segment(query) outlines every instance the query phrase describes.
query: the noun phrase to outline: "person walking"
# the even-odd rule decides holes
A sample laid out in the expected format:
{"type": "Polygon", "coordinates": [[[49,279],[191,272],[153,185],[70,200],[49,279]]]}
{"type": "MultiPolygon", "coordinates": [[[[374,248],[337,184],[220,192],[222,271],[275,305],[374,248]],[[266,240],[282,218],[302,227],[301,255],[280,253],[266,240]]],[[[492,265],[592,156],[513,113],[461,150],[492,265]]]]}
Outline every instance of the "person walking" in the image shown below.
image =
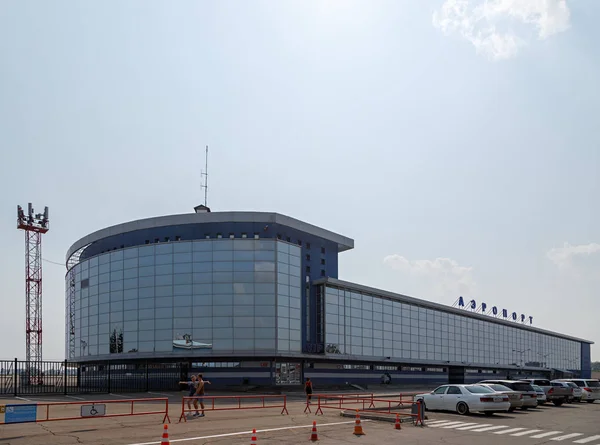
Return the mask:
{"type": "Polygon", "coordinates": [[[311,402],[313,390],[312,381],[309,379],[311,378],[306,378],[305,387],[305,391],[307,398],[307,404],[310,404],[311,402]]]}
{"type": "Polygon", "coordinates": [[[199,402],[201,409],[201,414],[199,414],[199,417],[204,417],[205,415],[204,411],[205,407],[203,402],[205,393],[205,384],[211,384],[211,382],[207,380],[203,380],[203,374],[198,374],[197,379],[197,388],[195,394],[196,399],[195,403],[199,402]]]}
{"type": "Polygon", "coordinates": [[[197,389],[199,383],[197,377],[192,374],[189,381],[180,381],[179,384],[186,384],[188,387],[188,397],[187,402],[188,410],[190,411],[192,410],[191,405],[192,397],[193,399],[194,407],[196,411],[193,415],[193,417],[198,417],[200,414],[198,410],[198,400],[195,396],[197,389]]]}

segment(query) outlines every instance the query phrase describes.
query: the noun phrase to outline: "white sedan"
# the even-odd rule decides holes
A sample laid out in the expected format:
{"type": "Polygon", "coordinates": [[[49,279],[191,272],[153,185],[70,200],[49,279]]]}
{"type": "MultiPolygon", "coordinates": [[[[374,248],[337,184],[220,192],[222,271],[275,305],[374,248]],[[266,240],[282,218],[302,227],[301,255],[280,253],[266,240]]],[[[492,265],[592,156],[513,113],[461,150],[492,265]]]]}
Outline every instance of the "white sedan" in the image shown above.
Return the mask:
{"type": "Polygon", "coordinates": [[[507,395],[496,392],[489,388],[479,385],[464,385],[442,385],[431,392],[414,396],[414,400],[424,403],[426,409],[433,410],[439,410],[456,411],[458,414],[465,415],[471,411],[478,412],[482,412],[487,415],[491,415],[497,412],[504,412],[509,410],[510,406],[510,402],[507,395]]]}

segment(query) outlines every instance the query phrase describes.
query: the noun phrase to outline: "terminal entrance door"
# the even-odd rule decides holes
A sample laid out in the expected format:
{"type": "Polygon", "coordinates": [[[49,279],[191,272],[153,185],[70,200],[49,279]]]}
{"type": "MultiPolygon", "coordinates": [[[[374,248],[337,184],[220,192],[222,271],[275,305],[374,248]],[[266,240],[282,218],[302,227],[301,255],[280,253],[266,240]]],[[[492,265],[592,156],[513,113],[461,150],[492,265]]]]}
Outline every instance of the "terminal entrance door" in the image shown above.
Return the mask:
{"type": "Polygon", "coordinates": [[[275,379],[276,385],[297,385],[301,384],[302,380],[302,363],[284,363],[276,362],[275,365],[275,379]]]}
{"type": "Polygon", "coordinates": [[[463,367],[449,367],[448,370],[448,383],[451,384],[464,384],[465,382],[465,368],[463,367]]]}

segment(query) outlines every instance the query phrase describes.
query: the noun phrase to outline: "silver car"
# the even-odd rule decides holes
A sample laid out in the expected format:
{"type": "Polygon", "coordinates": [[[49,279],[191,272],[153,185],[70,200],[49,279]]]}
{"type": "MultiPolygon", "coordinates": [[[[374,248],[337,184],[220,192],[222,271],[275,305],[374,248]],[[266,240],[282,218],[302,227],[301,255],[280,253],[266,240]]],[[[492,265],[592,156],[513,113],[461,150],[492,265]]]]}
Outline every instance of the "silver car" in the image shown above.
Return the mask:
{"type": "Polygon", "coordinates": [[[546,403],[547,401],[547,397],[545,392],[544,389],[537,385],[531,384],[532,388],[534,389],[537,394],[537,401],[538,405],[542,405],[546,403]]]}

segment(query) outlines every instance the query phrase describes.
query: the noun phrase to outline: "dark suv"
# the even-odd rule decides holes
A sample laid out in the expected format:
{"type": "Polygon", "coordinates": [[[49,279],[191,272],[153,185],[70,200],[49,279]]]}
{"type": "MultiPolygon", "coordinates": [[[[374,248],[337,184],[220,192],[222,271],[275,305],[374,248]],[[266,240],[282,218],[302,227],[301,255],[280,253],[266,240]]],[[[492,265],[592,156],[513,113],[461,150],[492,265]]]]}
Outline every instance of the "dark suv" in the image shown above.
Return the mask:
{"type": "Polygon", "coordinates": [[[514,391],[521,393],[523,397],[523,405],[521,408],[522,410],[526,410],[531,407],[538,407],[537,398],[537,393],[529,383],[521,381],[509,380],[484,380],[477,383],[484,384],[499,384],[507,387],[514,391]]]}

